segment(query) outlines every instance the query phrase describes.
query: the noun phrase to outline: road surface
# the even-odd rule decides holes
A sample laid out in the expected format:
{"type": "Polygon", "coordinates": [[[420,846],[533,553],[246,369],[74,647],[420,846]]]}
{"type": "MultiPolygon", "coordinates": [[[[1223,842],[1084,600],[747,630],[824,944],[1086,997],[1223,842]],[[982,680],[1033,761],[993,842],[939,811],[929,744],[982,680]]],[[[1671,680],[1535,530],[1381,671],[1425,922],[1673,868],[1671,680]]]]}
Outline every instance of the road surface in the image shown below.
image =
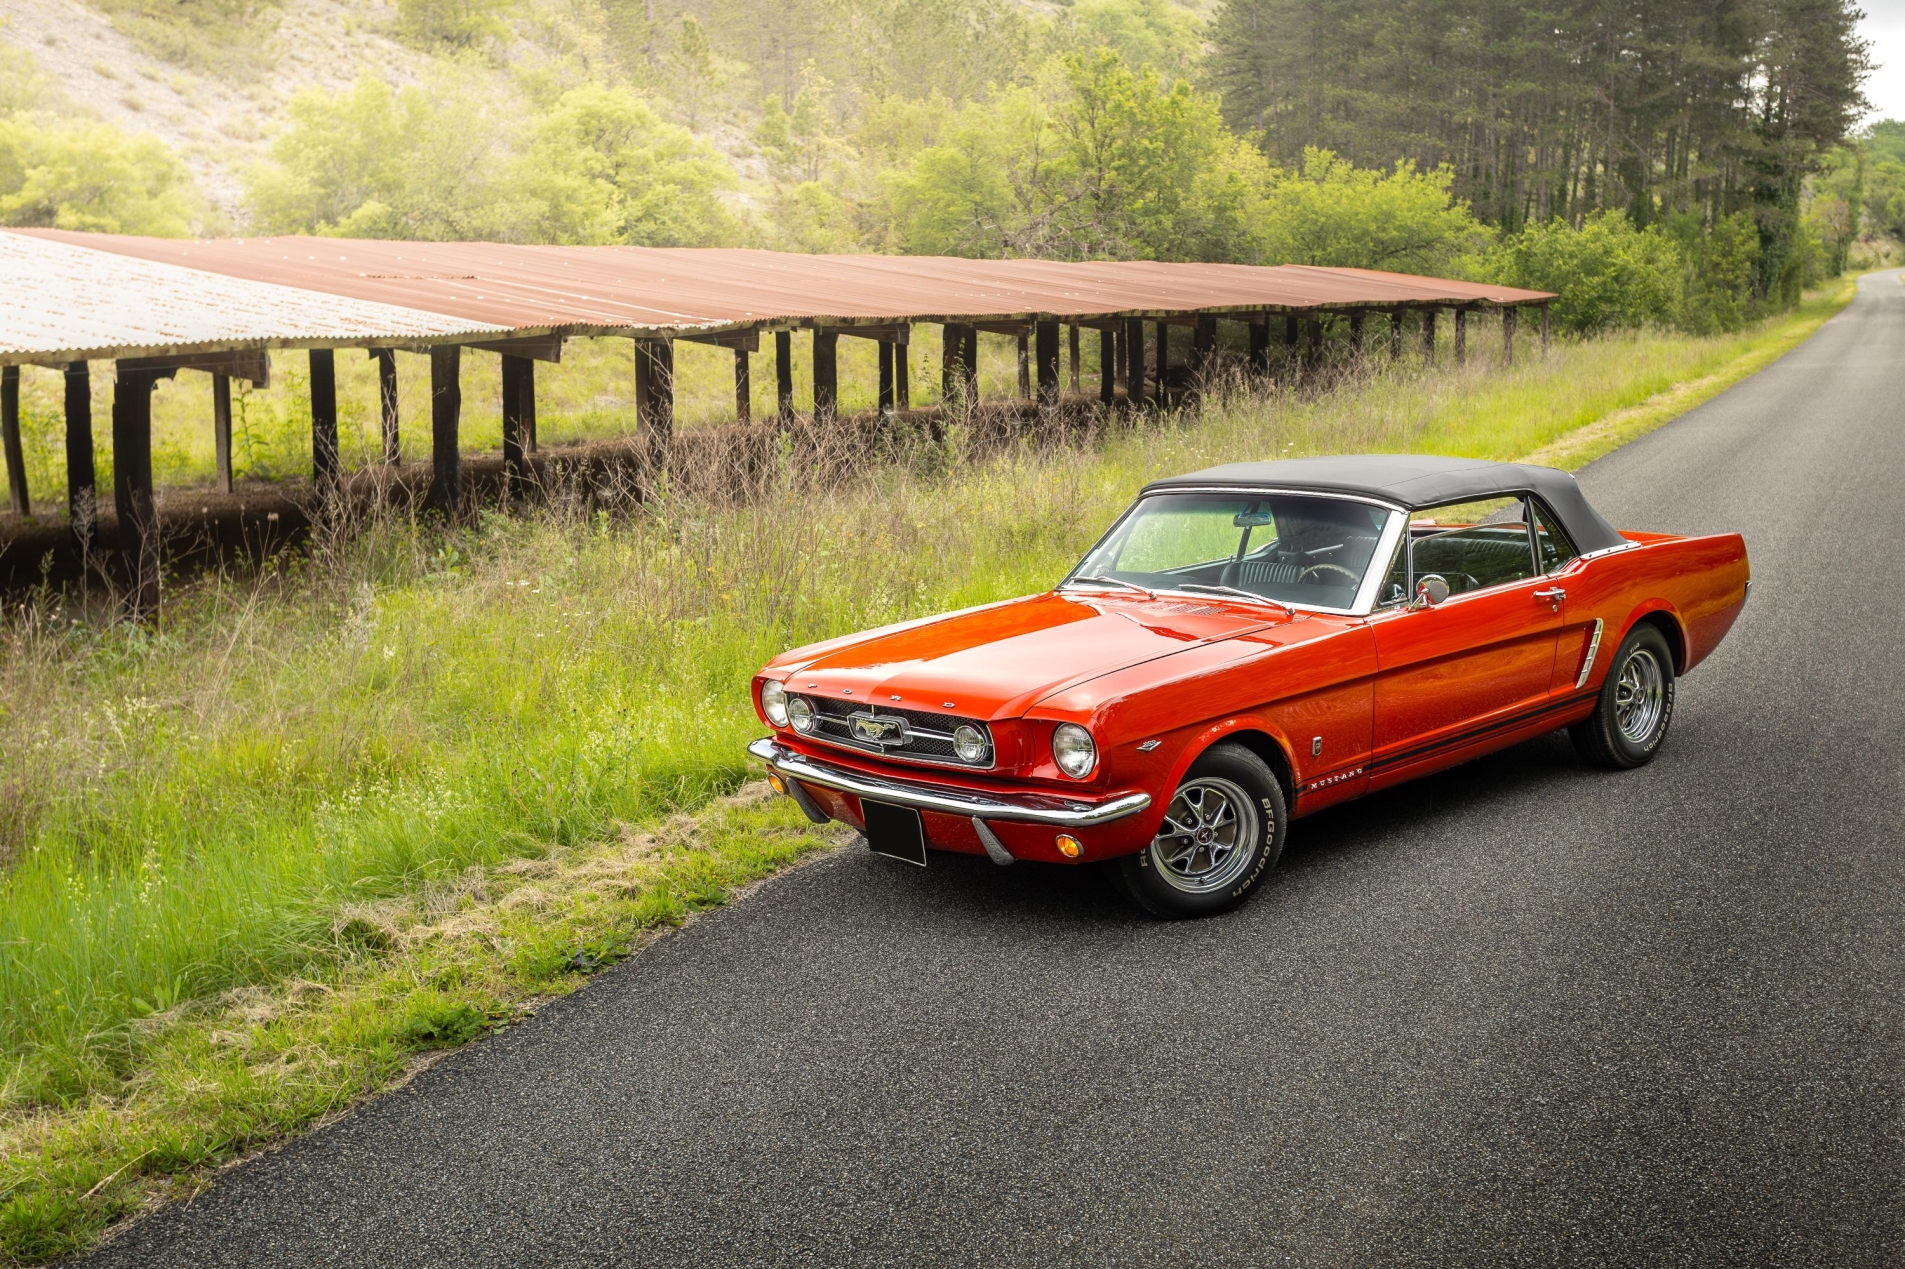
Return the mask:
{"type": "Polygon", "coordinates": [[[1664,531],[1744,530],[1756,578],[1751,603],[1723,648],[1682,684],[1673,733],[1656,763],[1632,774],[1586,771],[1558,735],[1296,825],[1281,869],[1239,913],[1196,924],[1153,923],[1088,875],[939,857],[924,873],[848,849],[674,935],[523,1025],[457,1054],[354,1116],[222,1177],[204,1197],[149,1218],[91,1257],[97,1266],[955,1265],[1896,1265],[1905,1260],[1899,1111],[1905,886],[1905,285],[1885,274],[1806,344],[1755,378],[1585,470],[1582,482],[1614,524],[1664,531]]]}

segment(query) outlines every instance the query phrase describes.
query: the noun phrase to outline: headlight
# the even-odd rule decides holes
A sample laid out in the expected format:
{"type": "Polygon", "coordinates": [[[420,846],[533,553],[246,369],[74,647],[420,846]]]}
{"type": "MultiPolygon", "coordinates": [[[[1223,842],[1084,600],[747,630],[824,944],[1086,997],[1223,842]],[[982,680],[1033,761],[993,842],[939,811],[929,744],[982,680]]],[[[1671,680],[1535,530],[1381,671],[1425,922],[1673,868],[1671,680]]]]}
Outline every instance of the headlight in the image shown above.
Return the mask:
{"type": "Polygon", "coordinates": [[[805,697],[795,696],[787,700],[787,714],[792,726],[795,730],[804,734],[813,732],[816,724],[814,708],[805,697]]]}
{"type": "Polygon", "coordinates": [[[952,733],[952,741],[956,756],[963,762],[970,764],[980,764],[986,757],[987,745],[984,735],[976,728],[968,724],[959,724],[952,733]]]}
{"type": "Polygon", "coordinates": [[[1084,779],[1095,766],[1096,756],[1095,745],[1088,731],[1077,724],[1063,723],[1055,730],[1052,745],[1054,759],[1061,770],[1073,779],[1084,779]]]}
{"type": "Polygon", "coordinates": [[[763,682],[760,695],[762,709],[768,720],[774,726],[783,727],[788,725],[788,714],[787,695],[781,683],[774,681],[763,682]]]}

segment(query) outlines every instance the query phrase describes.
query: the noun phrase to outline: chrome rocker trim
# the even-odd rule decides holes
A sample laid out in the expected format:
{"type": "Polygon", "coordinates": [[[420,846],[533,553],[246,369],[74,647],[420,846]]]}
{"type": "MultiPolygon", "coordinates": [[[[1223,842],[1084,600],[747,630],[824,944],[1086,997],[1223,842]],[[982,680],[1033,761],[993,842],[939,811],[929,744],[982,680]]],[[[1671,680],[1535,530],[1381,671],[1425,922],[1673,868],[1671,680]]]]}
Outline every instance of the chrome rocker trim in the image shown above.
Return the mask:
{"type": "Polygon", "coordinates": [[[771,738],[761,738],[749,744],[747,752],[785,777],[885,802],[960,816],[1078,828],[1101,825],[1142,811],[1152,803],[1150,794],[1139,791],[1129,792],[1094,805],[1038,795],[992,796],[972,792],[925,788],[919,785],[852,772],[794,752],[771,738]]]}

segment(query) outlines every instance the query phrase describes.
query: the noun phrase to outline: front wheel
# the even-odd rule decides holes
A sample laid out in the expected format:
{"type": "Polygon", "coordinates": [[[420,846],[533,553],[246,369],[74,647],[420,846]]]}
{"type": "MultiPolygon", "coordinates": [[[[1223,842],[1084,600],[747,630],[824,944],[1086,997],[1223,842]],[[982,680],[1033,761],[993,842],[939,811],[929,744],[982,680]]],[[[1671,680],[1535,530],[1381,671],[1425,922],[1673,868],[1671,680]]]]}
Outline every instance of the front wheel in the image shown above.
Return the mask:
{"type": "Polygon", "coordinates": [[[1234,907],[1280,857],[1287,816],[1283,790],[1264,760],[1238,744],[1218,744],[1197,758],[1176,790],[1155,838],[1144,850],[1116,861],[1119,879],[1128,896],[1152,914],[1167,918],[1211,916],[1234,907]]]}
{"type": "Polygon", "coordinates": [[[1672,719],[1675,694],[1675,674],[1671,652],[1658,627],[1644,623],[1631,630],[1617,650],[1592,716],[1568,730],[1578,752],[1589,763],[1612,769],[1630,769],[1649,763],[1666,737],[1672,719]]]}

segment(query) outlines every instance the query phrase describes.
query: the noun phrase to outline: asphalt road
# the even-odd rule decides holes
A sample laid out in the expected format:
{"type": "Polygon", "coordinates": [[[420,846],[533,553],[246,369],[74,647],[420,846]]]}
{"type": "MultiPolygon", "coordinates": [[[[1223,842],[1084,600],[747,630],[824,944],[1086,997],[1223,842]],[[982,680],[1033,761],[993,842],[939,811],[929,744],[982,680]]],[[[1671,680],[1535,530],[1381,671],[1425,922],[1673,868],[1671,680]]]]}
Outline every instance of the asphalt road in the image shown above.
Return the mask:
{"type": "Polygon", "coordinates": [[[1558,735],[1296,825],[1281,871],[1240,913],[1192,925],[1146,921],[1088,875],[938,857],[924,873],[852,849],[794,873],[665,941],[521,1026],[445,1060],[398,1094],[222,1178],[204,1197],[135,1226],[90,1263],[189,1265],[1896,1265],[1905,1260],[1899,1108],[1905,940],[1905,552],[1905,285],[1869,277],[1856,303],[1770,370],[1584,472],[1590,495],[1617,525],[1671,531],[1744,530],[1756,579],[1751,603],[1723,649],[1682,684],[1673,735],[1653,766],[1624,775],[1586,771],[1558,735]]]}

